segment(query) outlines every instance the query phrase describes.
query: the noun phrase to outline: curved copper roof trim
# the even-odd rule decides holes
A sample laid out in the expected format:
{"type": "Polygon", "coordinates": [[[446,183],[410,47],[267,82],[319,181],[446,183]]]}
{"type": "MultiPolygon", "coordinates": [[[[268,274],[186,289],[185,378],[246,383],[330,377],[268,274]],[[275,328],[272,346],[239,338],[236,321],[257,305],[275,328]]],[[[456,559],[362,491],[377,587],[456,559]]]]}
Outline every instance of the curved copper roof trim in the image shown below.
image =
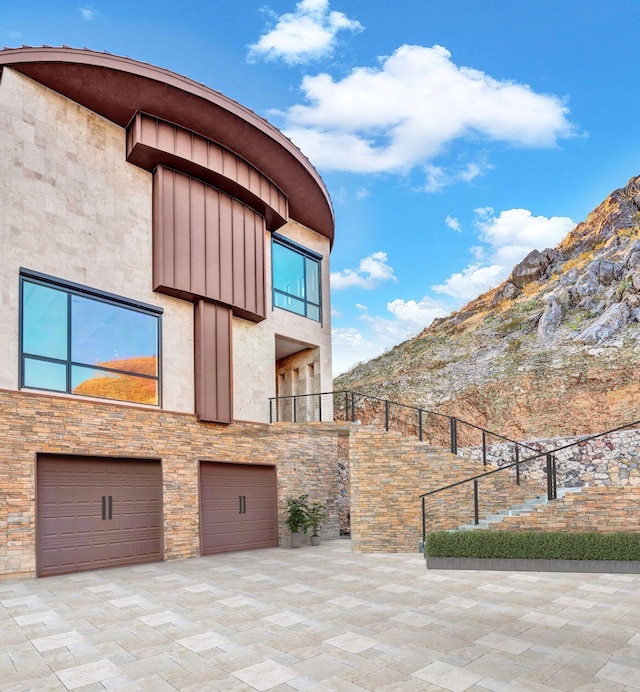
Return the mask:
{"type": "Polygon", "coordinates": [[[137,110],[147,112],[192,130],[222,144],[254,165],[284,191],[288,198],[291,218],[315,230],[333,242],[334,232],[334,218],[328,191],[316,170],[302,153],[283,133],[252,111],[217,91],[171,71],[125,57],[83,49],[44,46],[0,49],[0,68],[8,66],[125,128],[137,110]]]}

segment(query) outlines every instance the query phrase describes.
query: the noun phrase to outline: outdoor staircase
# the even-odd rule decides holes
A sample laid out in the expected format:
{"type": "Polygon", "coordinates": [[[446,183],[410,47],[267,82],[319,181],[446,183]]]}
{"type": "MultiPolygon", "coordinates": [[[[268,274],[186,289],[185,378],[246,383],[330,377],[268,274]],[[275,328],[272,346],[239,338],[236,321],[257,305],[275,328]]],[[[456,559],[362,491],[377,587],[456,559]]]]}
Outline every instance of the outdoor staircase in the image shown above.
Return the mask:
{"type": "Polygon", "coordinates": [[[546,494],[542,494],[532,498],[526,499],[520,504],[516,504],[506,509],[497,511],[496,513],[487,515],[483,518],[479,520],[478,524],[467,524],[456,527],[453,531],[483,530],[498,529],[507,517],[523,517],[535,511],[538,513],[538,523],[541,519],[541,513],[545,511],[544,508],[563,499],[567,493],[574,493],[579,492],[583,489],[579,487],[571,487],[557,489],[557,500],[553,500],[549,501],[546,494]]]}
{"type": "Polygon", "coordinates": [[[633,428],[640,429],[638,420],[543,451],[541,443],[519,442],[452,416],[349,390],[272,398],[269,403],[271,423],[302,423],[341,428],[345,471],[344,487],[350,489],[346,515],[354,549],[365,552],[413,550],[430,531],[473,530],[576,532],[640,531],[640,476],[634,448],[620,462],[619,479],[612,477],[612,486],[588,485],[582,489],[558,487],[569,478],[564,460],[558,454],[578,445],[584,446],[609,435],[633,428]],[[548,493],[540,495],[545,484],[548,493]]]}

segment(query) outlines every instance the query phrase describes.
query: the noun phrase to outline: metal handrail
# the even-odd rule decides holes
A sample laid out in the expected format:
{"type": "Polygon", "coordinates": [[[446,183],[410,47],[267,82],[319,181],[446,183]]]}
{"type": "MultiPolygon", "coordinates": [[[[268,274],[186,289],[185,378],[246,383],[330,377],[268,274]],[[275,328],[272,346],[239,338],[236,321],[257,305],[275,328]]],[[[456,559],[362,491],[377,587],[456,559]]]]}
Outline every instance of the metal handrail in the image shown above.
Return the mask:
{"type": "Polygon", "coordinates": [[[547,500],[557,499],[557,481],[556,454],[569,448],[584,444],[598,438],[626,429],[640,426],[640,419],[632,422],[627,423],[597,434],[586,436],[582,436],[576,441],[548,450],[540,452],[533,456],[504,465],[496,469],[473,476],[425,493],[419,496],[422,503],[422,534],[423,546],[426,539],[426,498],[468,483],[474,483],[474,514],[475,524],[478,525],[478,481],[484,478],[515,467],[518,473],[521,466],[542,457],[546,457],[547,465],[547,500]]]}
{"type": "Polygon", "coordinates": [[[292,400],[292,422],[297,422],[297,403],[298,399],[313,398],[318,398],[319,419],[322,419],[322,396],[345,395],[345,420],[355,422],[355,397],[383,403],[385,407],[385,430],[389,432],[390,407],[397,407],[417,412],[418,418],[418,440],[423,441],[423,416],[428,415],[438,417],[449,422],[450,436],[450,448],[452,453],[458,454],[458,427],[461,425],[482,432],[483,466],[487,466],[487,437],[490,436],[507,443],[515,445],[517,459],[519,452],[519,447],[537,452],[536,448],[462,419],[435,411],[406,404],[352,390],[336,390],[325,392],[282,396],[269,398],[269,414],[270,423],[274,423],[273,407],[274,401],[276,405],[276,422],[278,418],[278,402],[292,400]]]}

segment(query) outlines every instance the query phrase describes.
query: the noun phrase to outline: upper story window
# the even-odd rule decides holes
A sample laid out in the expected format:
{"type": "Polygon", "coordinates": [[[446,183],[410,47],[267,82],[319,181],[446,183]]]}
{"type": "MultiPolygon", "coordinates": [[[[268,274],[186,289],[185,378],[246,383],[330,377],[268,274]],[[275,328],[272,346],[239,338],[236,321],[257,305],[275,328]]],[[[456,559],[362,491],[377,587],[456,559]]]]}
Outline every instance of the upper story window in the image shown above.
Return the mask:
{"type": "Polygon", "coordinates": [[[160,344],[160,309],[25,270],[21,270],[20,281],[21,310],[20,325],[20,387],[46,390],[146,404],[160,405],[159,368],[160,344]]]}
{"type": "Polygon", "coordinates": [[[273,300],[273,305],[317,321],[321,321],[320,263],[321,255],[300,246],[277,234],[273,234],[272,248],[273,300]]]}

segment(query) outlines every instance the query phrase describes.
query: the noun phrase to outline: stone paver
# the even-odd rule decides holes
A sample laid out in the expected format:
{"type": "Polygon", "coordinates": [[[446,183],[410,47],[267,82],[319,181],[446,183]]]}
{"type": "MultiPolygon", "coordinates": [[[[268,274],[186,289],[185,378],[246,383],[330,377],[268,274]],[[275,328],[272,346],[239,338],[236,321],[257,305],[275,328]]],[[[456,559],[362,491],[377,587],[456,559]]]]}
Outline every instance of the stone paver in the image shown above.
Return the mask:
{"type": "Polygon", "coordinates": [[[640,690],[640,575],[428,571],[419,554],[352,554],[350,542],[339,540],[297,550],[276,548],[48,578],[0,581],[0,688],[17,692],[31,690],[298,690],[302,691],[383,690],[640,690]]]}

